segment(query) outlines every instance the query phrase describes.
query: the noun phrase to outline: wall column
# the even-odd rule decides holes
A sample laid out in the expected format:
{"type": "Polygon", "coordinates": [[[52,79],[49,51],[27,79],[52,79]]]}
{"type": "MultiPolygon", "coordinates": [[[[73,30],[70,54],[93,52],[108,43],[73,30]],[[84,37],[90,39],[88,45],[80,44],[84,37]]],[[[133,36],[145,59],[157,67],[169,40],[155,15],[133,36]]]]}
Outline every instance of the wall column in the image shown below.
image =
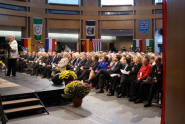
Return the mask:
{"type": "Polygon", "coordinates": [[[136,0],[136,5],[138,9],[137,9],[136,10],[136,30],[135,34],[136,32],[135,37],[137,39],[141,39],[143,40],[142,45],[143,43],[142,48],[144,52],[146,49],[146,43],[145,39],[153,39],[153,34],[152,36],[153,30],[152,21],[151,17],[150,19],[148,18],[149,14],[151,16],[152,14],[152,7],[151,9],[147,7],[151,7],[152,3],[152,0],[136,0]],[[149,28],[149,32],[145,34],[140,33],[139,28],[139,21],[141,20],[149,20],[149,28]],[[139,9],[140,8],[146,8],[146,10],[144,9],[139,9]]]}

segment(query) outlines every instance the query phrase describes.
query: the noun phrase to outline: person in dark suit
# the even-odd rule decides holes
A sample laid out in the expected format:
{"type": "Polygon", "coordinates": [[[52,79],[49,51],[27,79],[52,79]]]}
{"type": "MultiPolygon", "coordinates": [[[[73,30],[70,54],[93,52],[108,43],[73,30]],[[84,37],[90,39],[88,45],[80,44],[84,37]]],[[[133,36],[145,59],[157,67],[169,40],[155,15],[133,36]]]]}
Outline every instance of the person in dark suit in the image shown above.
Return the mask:
{"type": "MultiPolygon", "coordinates": [[[[85,70],[89,69],[89,68],[91,65],[93,61],[92,60],[90,55],[87,55],[87,59],[85,63],[79,68],[78,69],[77,76],[80,77],[81,73],[82,75],[83,70],[85,70]]],[[[80,81],[80,78],[78,78],[79,79],[80,81]]]]}
{"type": "Polygon", "coordinates": [[[88,60],[87,61],[87,56],[84,52],[81,56],[81,60],[78,64],[75,71],[77,75],[78,76],[80,72],[81,69],[80,68],[84,66],[88,60]]]}
{"type": "Polygon", "coordinates": [[[78,58],[77,58],[75,54],[72,54],[71,57],[71,59],[67,67],[67,70],[73,70],[73,69],[75,66],[75,64],[78,58]]]}
{"type": "Polygon", "coordinates": [[[42,66],[42,72],[43,78],[50,78],[51,76],[52,69],[51,71],[52,67],[51,65],[53,57],[48,54],[47,53],[43,62],[44,64],[42,66]]]}
{"type": "Polygon", "coordinates": [[[80,55],[77,54],[76,56],[76,60],[74,64],[74,67],[77,67],[81,60],[82,60],[80,56],[80,55]]]}
{"type": "Polygon", "coordinates": [[[120,83],[117,90],[118,94],[117,98],[118,97],[119,98],[124,97],[128,95],[128,91],[127,93],[129,86],[129,79],[128,81],[130,73],[132,68],[131,61],[131,57],[126,57],[126,62],[124,66],[122,66],[121,71],[120,79],[120,83]]]}
{"type": "Polygon", "coordinates": [[[98,63],[99,57],[98,56],[94,56],[93,58],[92,56],[92,61],[87,62],[82,69],[80,75],[78,77],[79,80],[84,80],[84,81],[88,79],[89,77],[89,75],[92,69],[94,71],[97,67],[99,63],[99,61],[98,63]]]}
{"type": "Polygon", "coordinates": [[[137,75],[142,65],[142,61],[141,57],[135,57],[134,59],[134,63],[132,68],[130,72],[129,80],[130,84],[129,91],[129,98],[130,96],[129,101],[134,101],[136,98],[136,89],[137,75]]]}
{"type": "Polygon", "coordinates": [[[151,83],[148,83],[149,87],[149,93],[148,100],[147,104],[144,105],[144,107],[150,107],[152,104],[152,100],[154,96],[155,93],[157,92],[157,93],[161,92],[162,94],[162,90],[163,74],[163,66],[161,62],[162,60],[159,56],[155,61],[156,64],[152,67],[152,72],[150,73],[151,83]]]}
{"type": "Polygon", "coordinates": [[[99,82],[100,86],[100,90],[96,93],[104,93],[104,90],[103,90],[105,83],[105,81],[111,81],[111,74],[118,74],[120,73],[121,63],[120,61],[121,57],[120,55],[117,55],[113,58],[114,62],[111,68],[108,70],[101,69],[96,75],[95,78],[99,80],[96,81],[99,82]]]}

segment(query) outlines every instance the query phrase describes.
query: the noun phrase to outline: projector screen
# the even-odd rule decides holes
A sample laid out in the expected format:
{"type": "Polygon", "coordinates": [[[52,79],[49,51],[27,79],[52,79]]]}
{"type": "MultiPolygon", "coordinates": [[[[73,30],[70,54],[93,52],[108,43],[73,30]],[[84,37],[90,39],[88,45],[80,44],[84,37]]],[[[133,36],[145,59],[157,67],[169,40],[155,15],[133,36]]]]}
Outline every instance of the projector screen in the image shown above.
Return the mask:
{"type": "Polygon", "coordinates": [[[62,4],[75,5],[79,5],[79,0],[48,0],[48,3],[58,4],[62,4]]]}
{"type": "Polygon", "coordinates": [[[134,5],[134,0],[101,0],[101,5],[103,6],[106,5],[104,6],[109,5],[134,5]]]}

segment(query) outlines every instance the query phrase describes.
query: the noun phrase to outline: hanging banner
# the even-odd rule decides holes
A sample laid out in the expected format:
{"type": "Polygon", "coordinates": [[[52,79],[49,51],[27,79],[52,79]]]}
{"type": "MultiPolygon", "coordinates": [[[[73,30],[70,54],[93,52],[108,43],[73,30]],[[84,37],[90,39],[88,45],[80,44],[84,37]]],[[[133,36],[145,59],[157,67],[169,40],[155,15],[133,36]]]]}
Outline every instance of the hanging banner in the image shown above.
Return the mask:
{"type": "Polygon", "coordinates": [[[50,38],[46,38],[45,43],[45,51],[48,52],[54,52],[55,50],[55,41],[57,40],[50,38]]]}
{"type": "Polygon", "coordinates": [[[31,38],[24,38],[24,46],[25,50],[31,52],[31,38]]]}
{"type": "Polygon", "coordinates": [[[95,26],[86,26],[86,36],[95,36],[95,26]]]}
{"type": "Polygon", "coordinates": [[[140,39],[134,39],[133,44],[133,50],[136,52],[142,52],[142,40],[140,39]]]}
{"type": "Polygon", "coordinates": [[[152,39],[146,39],[146,51],[149,52],[154,52],[154,40],[152,39]]]}
{"type": "Polygon", "coordinates": [[[92,41],[92,45],[93,51],[97,52],[101,51],[102,47],[101,40],[99,39],[93,39],[92,41]]]}
{"type": "Polygon", "coordinates": [[[33,22],[34,36],[34,40],[41,40],[42,39],[42,35],[43,23],[43,19],[41,18],[33,18],[33,22]]]}
{"type": "Polygon", "coordinates": [[[81,39],[81,48],[82,52],[89,52],[90,50],[90,40],[88,39],[81,39]]]}
{"type": "Polygon", "coordinates": [[[144,35],[148,33],[149,31],[149,20],[139,20],[139,32],[144,35]]]}

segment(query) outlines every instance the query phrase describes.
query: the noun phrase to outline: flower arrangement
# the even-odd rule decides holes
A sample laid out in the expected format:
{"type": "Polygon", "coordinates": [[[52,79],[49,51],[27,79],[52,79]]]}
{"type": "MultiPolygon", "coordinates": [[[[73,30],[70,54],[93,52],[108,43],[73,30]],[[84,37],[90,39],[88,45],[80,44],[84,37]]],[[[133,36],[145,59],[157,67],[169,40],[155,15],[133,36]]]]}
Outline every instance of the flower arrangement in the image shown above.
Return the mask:
{"type": "Polygon", "coordinates": [[[73,81],[68,84],[66,86],[64,90],[64,92],[63,97],[73,99],[77,98],[82,99],[86,96],[88,95],[91,90],[91,88],[87,85],[80,81],[73,81]]]}
{"type": "Polygon", "coordinates": [[[68,79],[73,80],[74,80],[78,77],[77,76],[74,71],[66,70],[64,71],[62,71],[59,76],[59,79],[64,80],[70,80],[68,79]]]}
{"type": "Polygon", "coordinates": [[[6,67],[7,66],[3,63],[4,62],[0,60],[0,69],[5,69],[6,67]]]}
{"type": "Polygon", "coordinates": [[[74,71],[66,70],[65,71],[61,71],[63,72],[56,74],[52,79],[52,83],[53,81],[54,85],[60,85],[65,83],[66,86],[69,82],[70,82],[76,79],[77,77],[77,76],[74,71]]]}

